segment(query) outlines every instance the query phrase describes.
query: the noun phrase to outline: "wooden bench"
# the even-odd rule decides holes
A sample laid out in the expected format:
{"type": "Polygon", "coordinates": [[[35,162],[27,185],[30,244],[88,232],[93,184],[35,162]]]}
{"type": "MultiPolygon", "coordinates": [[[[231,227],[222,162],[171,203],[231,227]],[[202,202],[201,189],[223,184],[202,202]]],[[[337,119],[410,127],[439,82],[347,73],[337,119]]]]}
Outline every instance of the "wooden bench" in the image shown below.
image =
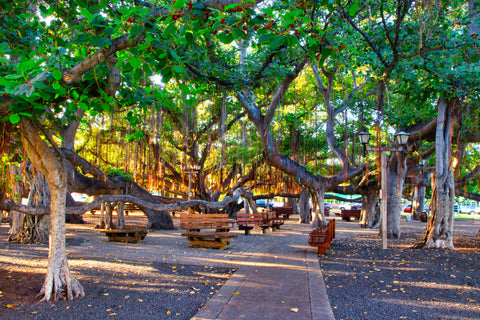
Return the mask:
{"type": "Polygon", "coordinates": [[[148,232],[148,230],[144,229],[114,229],[112,230],[100,230],[100,232],[105,233],[109,240],[110,241],[115,242],[136,243],[140,242],[144,239],[148,232]]]}
{"type": "Polygon", "coordinates": [[[237,235],[229,233],[230,229],[234,227],[235,221],[228,218],[228,214],[190,214],[182,213],[180,216],[180,226],[187,230],[180,235],[187,237],[191,247],[213,247],[219,249],[225,249],[229,244],[231,238],[237,237],[237,235]]]}
{"type": "Polygon", "coordinates": [[[349,221],[352,217],[357,220],[361,219],[360,218],[361,210],[359,209],[343,209],[345,210],[341,210],[341,214],[342,220],[349,221]]]}
{"type": "Polygon", "coordinates": [[[275,207],[271,210],[274,211],[278,217],[285,219],[289,219],[290,216],[293,212],[293,208],[291,207],[275,207]]]}
{"type": "Polygon", "coordinates": [[[320,256],[320,254],[326,254],[326,249],[331,247],[331,240],[335,238],[335,219],[331,219],[327,224],[327,227],[319,228],[312,230],[309,235],[309,242],[308,240],[309,245],[313,247],[317,247],[317,252],[320,256]]]}
{"type": "Polygon", "coordinates": [[[237,223],[238,227],[240,230],[244,230],[245,234],[245,235],[249,235],[251,230],[255,228],[255,227],[259,227],[263,220],[262,214],[257,214],[237,213],[237,223]]]}
{"type": "Polygon", "coordinates": [[[277,216],[275,212],[271,211],[267,213],[266,219],[263,218],[263,213],[262,216],[262,222],[258,226],[262,229],[262,233],[266,233],[266,231],[269,227],[273,231],[274,231],[280,228],[280,226],[284,224],[284,218],[280,217],[277,216]]]}

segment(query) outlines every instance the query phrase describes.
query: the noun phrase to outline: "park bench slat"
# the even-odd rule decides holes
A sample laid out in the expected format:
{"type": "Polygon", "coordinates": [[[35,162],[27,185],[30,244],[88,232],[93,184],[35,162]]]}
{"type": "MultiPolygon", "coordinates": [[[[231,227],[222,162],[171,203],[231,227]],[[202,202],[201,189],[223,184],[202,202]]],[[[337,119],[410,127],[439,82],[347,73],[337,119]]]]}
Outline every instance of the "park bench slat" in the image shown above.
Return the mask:
{"type": "Polygon", "coordinates": [[[335,237],[335,219],[331,219],[327,224],[327,227],[319,228],[312,230],[309,235],[309,240],[308,242],[310,246],[317,247],[317,252],[320,256],[320,254],[326,254],[326,249],[330,248],[332,239],[336,238],[335,237]]]}

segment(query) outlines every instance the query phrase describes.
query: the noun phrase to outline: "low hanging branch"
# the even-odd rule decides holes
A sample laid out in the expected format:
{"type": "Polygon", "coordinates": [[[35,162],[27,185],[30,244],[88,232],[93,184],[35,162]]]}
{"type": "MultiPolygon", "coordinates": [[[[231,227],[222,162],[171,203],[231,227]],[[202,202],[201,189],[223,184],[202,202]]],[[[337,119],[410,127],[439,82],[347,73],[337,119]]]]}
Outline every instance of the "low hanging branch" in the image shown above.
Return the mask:
{"type": "MultiPolygon", "coordinates": [[[[75,214],[80,215],[86,212],[99,207],[103,202],[127,202],[132,203],[140,207],[152,210],[159,211],[165,210],[170,211],[179,210],[183,210],[194,207],[203,207],[209,209],[219,209],[224,208],[231,203],[238,201],[239,197],[252,198],[252,192],[239,187],[232,195],[225,197],[221,202],[215,202],[200,200],[191,200],[175,203],[165,204],[153,203],[145,201],[130,195],[104,195],[99,197],[92,202],[78,207],[66,207],[66,214],[75,214]]],[[[50,212],[50,208],[46,207],[37,207],[33,208],[28,206],[15,204],[14,200],[5,200],[0,206],[0,210],[10,211],[13,210],[30,215],[48,215],[50,212]]]]}

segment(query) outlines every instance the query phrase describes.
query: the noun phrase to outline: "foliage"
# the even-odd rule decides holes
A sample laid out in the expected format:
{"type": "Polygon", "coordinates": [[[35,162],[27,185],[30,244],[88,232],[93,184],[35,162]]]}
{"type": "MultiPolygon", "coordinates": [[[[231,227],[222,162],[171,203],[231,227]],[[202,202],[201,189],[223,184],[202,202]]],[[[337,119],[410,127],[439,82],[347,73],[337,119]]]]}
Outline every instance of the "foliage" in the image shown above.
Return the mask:
{"type": "MultiPolygon", "coordinates": [[[[435,101],[440,96],[447,95],[474,102],[478,85],[478,39],[465,31],[465,4],[455,1],[441,7],[422,7],[420,3],[412,4],[403,20],[397,20],[401,3],[391,1],[376,3],[314,1],[297,4],[288,1],[276,1],[254,6],[253,1],[233,2],[221,8],[207,7],[203,2],[185,1],[145,3],[101,0],[93,4],[87,1],[67,2],[3,2],[0,29],[1,70],[0,93],[3,99],[14,99],[7,109],[0,112],[2,121],[17,125],[23,117],[40,121],[55,135],[77,118],[76,111],[85,110],[81,130],[77,138],[82,144],[83,155],[90,160],[139,174],[141,170],[131,161],[139,161],[156,175],[160,175],[157,161],[166,161],[179,173],[186,159],[191,164],[200,162],[202,151],[214,140],[205,163],[206,172],[212,172],[211,180],[219,181],[214,169],[222,162],[227,172],[241,160],[247,167],[259,159],[263,149],[255,135],[255,128],[247,124],[248,146],[241,145],[242,129],[240,125],[230,125],[221,143],[219,123],[222,98],[226,96],[226,124],[232,122],[242,110],[235,96],[235,90],[251,90],[261,111],[265,113],[277,86],[299,60],[305,59],[327,72],[334,72],[331,100],[333,107],[344,110],[336,115],[335,137],[339,148],[358,160],[359,145],[354,143],[357,132],[365,128],[373,132],[375,120],[381,119],[383,132],[407,128],[421,121],[429,121],[435,117],[435,101]],[[114,53],[106,63],[94,63],[73,83],[65,82],[65,75],[82,61],[90,64],[93,56],[121,42],[125,46],[114,53]],[[375,92],[378,81],[383,79],[387,82],[386,109],[380,110],[375,92]],[[114,68],[118,68],[122,81],[111,94],[109,78],[114,68]],[[349,92],[365,80],[366,86],[349,101],[349,92]],[[161,157],[155,156],[156,144],[160,149],[161,157]],[[151,127],[160,118],[161,124],[151,127]]],[[[280,152],[293,157],[314,173],[329,174],[338,170],[325,140],[326,110],[311,69],[305,68],[287,92],[281,107],[276,110],[271,128],[280,152]]]]}

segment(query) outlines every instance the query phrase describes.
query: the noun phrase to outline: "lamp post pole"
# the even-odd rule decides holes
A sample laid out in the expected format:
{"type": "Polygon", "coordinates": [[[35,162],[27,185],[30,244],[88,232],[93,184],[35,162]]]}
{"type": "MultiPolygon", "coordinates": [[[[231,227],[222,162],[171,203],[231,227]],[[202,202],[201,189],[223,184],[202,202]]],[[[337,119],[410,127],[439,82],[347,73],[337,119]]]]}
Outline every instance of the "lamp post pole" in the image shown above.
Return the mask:
{"type": "Polygon", "coordinates": [[[372,147],[366,146],[370,137],[370,133],[366,132],[361,132],[357,135],[359,135],[360,140],[364,147],[364,157],[365,155],[365,149],[369,151],[377,151],[380,153],[381,171],[381,188],[380,192],[381,204],[380,208],[381,214],[380,220],[381,222],[380,226],[381,230],[382,244],[382,248],[383,250],[387,249],[388,245],[387,240],[387,214],[388,192],[388,179],[387,166],[386,153],[387,151],[400,152],[404,153],[405,148],[402,146],[405,146],[407,142],[409,134],[404,132],[397,133],[395,136],[395,139],[398,144],[403,145],[400,147],[392,147],[382,146],[372,147]]]}
{"type": "Polygon", "coordinates": [[[381,171],[381,182],[380,197],[381,201],[380,210],[381,217],[380,218],[380,229],[382,241],[382,249],[386,250],[388,246],[387,233],[387,215],[388,193],[388,179],[386,153],[388,151],[392,151],[396,152],[399,151],[403,151],[403,147],[387,147],[383,146],[377,147],[371,147],[367,146],[365,150],[372,151],[377,151],[380,153],[381,171]]]}
{"type": "Polygon", "coordinates": [[[386,151],[382,149],[381,153],[381,226],[382,246],[382,250],[386,250],[388,245],[387,240],[387,207],[388,193],[387,176],[388,178],[387,172],[386,151]]]}

